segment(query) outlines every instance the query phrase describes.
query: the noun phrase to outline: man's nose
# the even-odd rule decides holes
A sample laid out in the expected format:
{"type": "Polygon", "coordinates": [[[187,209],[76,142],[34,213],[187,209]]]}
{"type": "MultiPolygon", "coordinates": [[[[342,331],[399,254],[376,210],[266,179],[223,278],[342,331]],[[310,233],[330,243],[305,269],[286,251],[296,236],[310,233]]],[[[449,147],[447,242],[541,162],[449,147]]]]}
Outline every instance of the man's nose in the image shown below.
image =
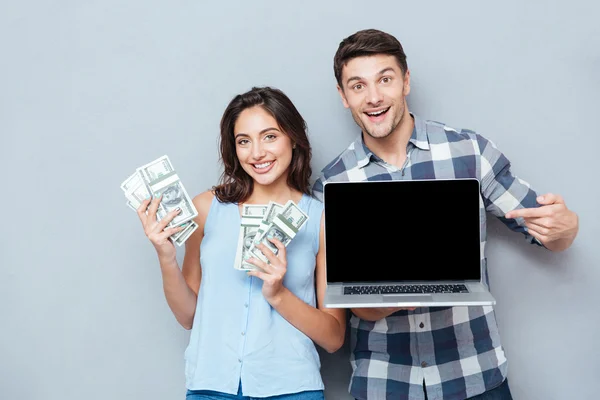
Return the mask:
{"type": "Polygon", "coordinates": [[[383,96],[377,85],[375,85],[368,88],[367,98],[367,102],[372,105],[374,106],[378,106],[383,100],[383,96]]]}

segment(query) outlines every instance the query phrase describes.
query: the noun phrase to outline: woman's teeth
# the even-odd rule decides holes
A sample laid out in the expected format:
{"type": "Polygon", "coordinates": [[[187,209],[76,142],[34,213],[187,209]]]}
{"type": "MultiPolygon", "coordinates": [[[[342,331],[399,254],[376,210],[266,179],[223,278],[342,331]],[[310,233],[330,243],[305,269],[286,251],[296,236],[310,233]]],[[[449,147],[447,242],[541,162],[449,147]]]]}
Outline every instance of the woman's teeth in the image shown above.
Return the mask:
{"type": "Polygon", "coordinates": [[[255,164],[255,168],[259,169],[263,169],[271,165],[273,163],[271,162],[264,162],[266,163],[259,164],[255,164]]]}

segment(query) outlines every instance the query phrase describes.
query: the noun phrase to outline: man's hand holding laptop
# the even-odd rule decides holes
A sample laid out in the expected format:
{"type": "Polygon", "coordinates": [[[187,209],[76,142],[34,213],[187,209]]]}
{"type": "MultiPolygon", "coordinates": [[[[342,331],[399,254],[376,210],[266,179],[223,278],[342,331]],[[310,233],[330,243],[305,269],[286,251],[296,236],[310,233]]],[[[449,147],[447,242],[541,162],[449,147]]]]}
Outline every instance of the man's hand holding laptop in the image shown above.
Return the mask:
{"type": "Polygon", "coordinates": [[[415,309],[415,307],[382,307],[378,308],[356,308],[350,309],[355,315],[364,320],[373,321],[377,321],[382,319],[398,311],[403,310],[409,310],[411,311],[415,309]]]}

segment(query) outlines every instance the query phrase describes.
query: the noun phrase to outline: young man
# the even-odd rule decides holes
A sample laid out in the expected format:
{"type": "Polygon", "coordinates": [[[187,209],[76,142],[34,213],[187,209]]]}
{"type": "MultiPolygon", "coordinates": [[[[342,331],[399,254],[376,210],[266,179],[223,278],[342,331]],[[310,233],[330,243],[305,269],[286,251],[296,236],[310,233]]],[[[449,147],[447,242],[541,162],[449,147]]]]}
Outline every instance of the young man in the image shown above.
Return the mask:
{"type": "MultiPolygon", "coordinates": [[[[316,195],[322,199],[323,184],[328,181],[435,179],[474,177],[480,180],[483,205],[486,211],[497,217],[513,231],[520,232],[532,243],[554,251],[563,251],[571,245],[578,232],[578,216],[567,207],[559,195],[549,193],[539,196],[523,181],[513,175],[508,160],[491,141],[472,131],[452,128],[441,123],[424,120],[409,112],[405,97],[410,93],[410,74],[402,46],[396,38],[386,33],[371,29],[357,32],[341,42],[334,58],[334,70],[342,102],[351,112],[362,133],[348,148],[324,168],[313,188],[316,195]]],[[[493,309],[489,307],[412,308],[351,309],[352,374],[350,394],[359,400],[402,399],[418,400],[511,399],[507,380],[507,363],[500,339],[493,309]]],[[[487,260],[482,256],[482,269],[487,283],[487,260]]],[[[481,232],[482,249],[486,242],[485,222],[481,232]]]]}

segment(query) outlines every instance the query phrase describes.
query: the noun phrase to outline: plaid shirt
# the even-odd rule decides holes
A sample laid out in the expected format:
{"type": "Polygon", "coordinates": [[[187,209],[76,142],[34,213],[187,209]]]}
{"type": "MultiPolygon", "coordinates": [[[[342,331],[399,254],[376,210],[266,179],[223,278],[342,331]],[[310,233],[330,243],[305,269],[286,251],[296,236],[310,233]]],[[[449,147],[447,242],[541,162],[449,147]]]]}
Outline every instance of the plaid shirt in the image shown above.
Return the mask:
{"type": "MultiPolygon", "coordinates": [[[[402,310],[376,322],[361,320],[353,314],[350,319],[353,375],[349,386],[350,394],[360,400],[401,399],[424,400],[423,380],[430,400],[460,400],[480,394],[501,384],[506,377],[507,363],[500,339],[493,307],[472,307],[418,308],[413,311],[402,310]]],[[[388,164],[368,149],[360,136],[342,153],[324,168],[313,187],[314,195],[322,201],[323,183],[330,181],[363,181],[425,179],[478,178],[481,184],[481,245],[482,251],[481,268],[485,283],[489,286],[486,258],[484,252],[486,241],[486,211],[497,217],[512,230],[523,233],[530,243],[542,244],[528,234],[522,218],[508,220],[503,217],[507,211],[527,207],[537,207],[536,194],[527,183],[511,174],[509,161],[491,141],[470,130],[457,130],[437,122],[423,120],[413,114],[415,127],[407,147],[407,159],[402,169],[388,164]]]]}

